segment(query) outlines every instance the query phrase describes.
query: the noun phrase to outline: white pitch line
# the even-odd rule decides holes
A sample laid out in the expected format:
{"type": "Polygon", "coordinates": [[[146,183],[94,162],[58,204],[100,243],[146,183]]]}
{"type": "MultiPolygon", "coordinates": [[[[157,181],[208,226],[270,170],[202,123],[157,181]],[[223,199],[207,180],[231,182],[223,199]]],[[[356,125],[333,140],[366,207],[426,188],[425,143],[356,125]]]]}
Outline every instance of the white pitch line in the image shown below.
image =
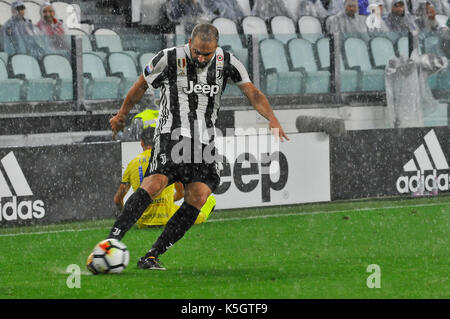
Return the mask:
{"type": "MultiPolygon", "coordinates": [[[[372,207],[366,208],[349,209],[332,211],[324,211],[302,212],[296,213],[276,214],[264,215],[241,217],[224,218],[216,219],[212,219],[208,221],[208,223],[217,222],[235,221],[244,220],[258,219],[271,218],[284,217],[297,216],[308,215],[329,214],[365,211],[374,211],[384,209],[391,210],[389,209],[408,208],[427,207],[445,205],[450,205],[450,203],[442,203],[426,204],[422,204],[399,206],[372,207]]],[[[12,237],[24,235],[35,235],[50,234],[72,232],[77,232],[93,230],[106,229],[110,228],[110,226],[105,226],[101,227],[98,227],[75,229],[49,230],[51,231],[25,232],[6,234],[0,234],[0,237],[12,237]]]]}

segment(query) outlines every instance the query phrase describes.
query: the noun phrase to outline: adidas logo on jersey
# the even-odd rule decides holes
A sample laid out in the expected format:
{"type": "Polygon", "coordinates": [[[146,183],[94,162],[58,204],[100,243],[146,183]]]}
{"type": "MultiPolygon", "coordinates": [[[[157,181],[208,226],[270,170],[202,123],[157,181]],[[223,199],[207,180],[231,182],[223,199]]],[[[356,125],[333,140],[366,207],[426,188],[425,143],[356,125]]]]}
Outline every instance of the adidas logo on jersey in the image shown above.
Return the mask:
{"type": "Polygon", "coordinates": [[[184,87],[183,88],[183,92],[187,94],[191,94],[191,93],[208,95],[211,97],[217,94],[218,93],[220,88],[219,85],[211,85],[205,84],[203,85],[199,84],[195,84],[195,86],[193,81],[189,81],[189,85],[188,88],[184,87]]]}
{"type": "Polygon", "coordinates": [[[13,152],[11,152],[4,156],[0,161],[7,176],[5,177],[0,169],[0,220],[10,221],[20,219],[24,220],[34,218],[39,219],[44,217],[45,213],[44,202],[41,200],[28,200],[18,201],[17,197],[33,196],[33,193],[13,152]],[[11,198],[11,201],[4,201],[3,198],[11,198]],[[10,180],[11,188],[8,184],[6,177],[10,180]]]}
{"type": "Polygon", "coordinates": [[[449,166],[441,146],[433,129],[424,136],[425,143],[420,145],[414,152],[414,157],[403,166],[403,172],[415,172],[416,174],[412,176],[400,176],[396,182],[397,191],[402,194],[413,192],[417,192],[422,184],[426,191],[432,191],[435,183],[440,191],[449,191],[449,173],[444,173],[438,174],[438,171],[449,170],[449,166]],[[427,175],[426,172],[432,172],[427,175]]]}

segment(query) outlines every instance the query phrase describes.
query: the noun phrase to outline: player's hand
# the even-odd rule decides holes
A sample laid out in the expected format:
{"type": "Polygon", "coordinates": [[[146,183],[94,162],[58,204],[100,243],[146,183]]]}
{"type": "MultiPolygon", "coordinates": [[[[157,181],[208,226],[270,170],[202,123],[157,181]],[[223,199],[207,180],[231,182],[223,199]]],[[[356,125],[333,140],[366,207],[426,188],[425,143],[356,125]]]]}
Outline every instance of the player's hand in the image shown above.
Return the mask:
{"type": "Polygon", "coordinates": [[[273,136],[274,136],[276,140],[280,139],[281,142],[284,142],[284,140],[289,140],[289,139],[281,126],[277,118],[276,117],[272,117],[269,121],[269,127],[273,136]]]}
{"type": "Polygon", "coordinates": [[[125,126],[126,116],[122,115],[120,113],[116,115],[109,120],[112,132],[113,132],[113,140],[115,140],[115,137],[118,132],[123,130],[125,126]]]}

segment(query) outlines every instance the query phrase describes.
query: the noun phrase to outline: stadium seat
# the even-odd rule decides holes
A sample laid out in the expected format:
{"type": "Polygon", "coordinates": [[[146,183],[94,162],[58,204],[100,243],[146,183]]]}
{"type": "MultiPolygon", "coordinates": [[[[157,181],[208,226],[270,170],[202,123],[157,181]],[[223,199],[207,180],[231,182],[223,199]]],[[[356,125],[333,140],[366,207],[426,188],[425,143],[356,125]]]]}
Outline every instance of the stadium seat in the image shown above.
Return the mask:
{"type": "Polygon", "coordinates": [[[77,35],[81,36],[82,42],[82,52],[85,53],[92,53],[97,55],[104,61],[105,61],[107,54],[106,52],[102,51],[94,51],[93,48],[91,40],[92,36],[93,35],[89,35],[82,29],[76,28],[72,28],[67,30],[66,34],[69,35],[77,35]]]}
{"type": "Polygon", "coordinates": [[[6,63],[2,60],[0,60],[0,102],[17,102],[21,100],[22,94],[22,89],[23,81],[19,79],[9,78],[7,70],[6,63]]]}
{"type": "Polygon", "coordinates": [[[255,16],[245,16],[242,21],[242,25],[243,33],[246,35],[254,35],[258,36],[258,40],[260,41],[269,37],[267,27],[265,22],[262,18],[255,16]]]}
{"type": "Polygon", "coordinates": [[[330,78],[330,72],[326,70],[320,70],[314,54],[313,46],[308,40],[302,39],[292,39],[287,43],[288,50],[292,65],[293,70],[300,70],[306,78],[305,85],[305,93],[325,93],[329,92],[330,78]]]}
{"type": "Polygon", "coordinates": [[[112,75],[121,77],[120,96],[125,97],[131,87],[135,82],[139,76],[134,59],[126,53],[119,52],[115,52],[110,54],[107,59],[111,76],[112,75]]]}
{"type": "Polygon", "coordinates": [[[19,77],[23,79],[26,86],[26,101],[50,101],[55,99],[55,91],[56,79],[43,77],[38,61],[34,57],[23,54],[17,54],[12,56],[10,60],[12,71],[15,77],[19,77]]]}
{"type": "Polygon", "coordinates": [[[360,75],[359,89],[362,91],[384,91],[385,87],[384,69],[377,68],[373,68],[371,63],[367,46],[364,40],[353,37],[349,37],[344,41],[343,52],[344,58],[349,68],[358,70],[360,72],[359,77],[360,75]]]}
{"type": "Polygon", "coordinates": [[[23,2],[26,8],[25,13],[25,18],[30,19],[31,21],[34,25],[38,23],[39,22],[41,18],[40,11],[40,4],[35,2],[36,1],[25,1],[23,2]]]}
{"type": "Polygon", "coordinates": [[[396,46],[397,56],[408,57],[409,57],[409,41],[407,36],[402,36],[404,37],[400,37],[396,42],[396,46]]]}
{"type": "Polygon", "coordinates": [[[318,18],[311,16],[301,16],[298,21],[298,24],[299,32],[302,38],[306,39],[312,43],[315,43],[319,38],[323,37],[323,32],[320,20],[318,18]]]}
{"type": "Polygon", "coordinates": [[[0,60],[2,60],[6,65],[8,62],[8,57],[9,59],[8,53],[1,51],[0,54],[0,60]]]}
{"type": "Polygon", "coordinates": [[[219,31],[220,36],[219,41],[219,45],[225,49],[230,51],[243,63],[246,68],[248,68],[248,49],[243,46],[241,39],[241,37],[238,33],[236,24],[232,20],[220,17],[213,20],[212,23],[219,31]]]}
{"type": "Polygon", "coordinates": [[[0,1],[0,26],[4,25],[6,22],[6,21],[10,19],[11,15],[11,8],[9,3],[2,1],[0,1]]]}
{"type": "Polygon", "coordinates": [[[396,56],[393,44],[389,38],[383,37],[376,37],[369,40],[369,45],[374,67],[386,68],[385,67],[390,59],[396,56]]]}
{"type": "MultiPolygon", "coordinates": [[[[340,76],[341,92],[353,92],[357,91],[358,87],[358,72],[354,70],[345,70],[343,60],[341,54],[340,65],[340,76]]],[[[330,39],[328,37],[324,37],[317,40],[316,45],[318,55],[321,68],[329,70],[331,65],[330,45],[329,43],[330,39]]]]}
{"type": "Polygon", "coordinates": [[[259,44],[260,55],[263,67],[263,75],[261,78],[262,84],[261,86],[267,95],[282,94],[299,94],[304,92],[304,81],[305,79],[301,71],[290,71],[284,44],[277,39],[264,39],[259,44]]]}
{"type": "Polygon", "coordinates": [[[122,44],[121,38],[116,32],[110,29],[102,28],[94,31],[94,35],[97,48],[97,50],[104,51],[107,53],[120,52],[124,52],[128,54],[133,58],[136,63],[137,61],[138,52],[130,50],[124,50],[122,44]]]}
{"type": "Polygon", "coordinates": [[[274,36],[274,38],[279,40],[285,44],[287,44],[289,40],[297,38],[296,28],[294,23],[291,18],[284,16],[275,16],[270,19],[270,24],[272,33],[274,36]]]}
{"type": "Polygon", "coordinates": [[[53,74],[57,74],[56,96],[56,100],[72,100],[73,98],[72,68],[70,63],[66,57],[59,55],[55,54],[45,55],[42,62],[44,70],[47,75],[53,74]]]}
{"type": "Polygon", "coordinates": [[[138,57],[139,63],[139,64],[141,72],[143,71],[146,66],[150,61],[156,54],[157,53],[150,52],[146,52],[148,53],[144,53],[140,54],[139,59],[138,57]]]}
{"type": "Polygon", "coordinates": [[[83,53],[83,68],[84,76],[88,78],[87,87],[85,91],[85,95],[86,99],[92,100],[107,99],[116,99],[120,97],[120,85],[121,81],[119,77],[107,76],[107,74],[102,60],[99,56],[92,53],[83,53]]]}

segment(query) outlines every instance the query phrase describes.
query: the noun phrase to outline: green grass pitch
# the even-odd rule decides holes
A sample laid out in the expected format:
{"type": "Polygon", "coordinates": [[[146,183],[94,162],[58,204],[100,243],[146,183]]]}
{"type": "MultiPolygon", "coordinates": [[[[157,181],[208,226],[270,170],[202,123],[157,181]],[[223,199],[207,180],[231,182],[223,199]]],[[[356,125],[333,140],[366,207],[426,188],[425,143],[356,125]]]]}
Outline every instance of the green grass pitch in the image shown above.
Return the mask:
{"type": "Polygon", "coordinates": [[[450,262],[450,195],[429,198],[346,201],[329,203],[220,211],[214,212],[207,223],[194,226],[185,237],[160,257],[167,271],[140,270],[136,266],[137,259],[146,252],[163,229],[159,228],[140,230],[134,228],[122,239],[130,251],[130,265],[119,275],[92,275],[85,269],[85,261],[95,244],[106,237],[113,220],[104,220],[29,227],[0,228],[0,298],[12,299],[19,298],[63,298],[74,299],[95,298],[214,299],[221,298],[228,299],[375,298],[450,298],[449,266],[450,262]],[[81,266],[80,288],[69,288],[67,282],[70,274],[65,271],[71,263],[81,266]],[[375,274],[367,269],[372,263],[379,266],[379,288],[367,288],[368,277],[375,274]]]}

